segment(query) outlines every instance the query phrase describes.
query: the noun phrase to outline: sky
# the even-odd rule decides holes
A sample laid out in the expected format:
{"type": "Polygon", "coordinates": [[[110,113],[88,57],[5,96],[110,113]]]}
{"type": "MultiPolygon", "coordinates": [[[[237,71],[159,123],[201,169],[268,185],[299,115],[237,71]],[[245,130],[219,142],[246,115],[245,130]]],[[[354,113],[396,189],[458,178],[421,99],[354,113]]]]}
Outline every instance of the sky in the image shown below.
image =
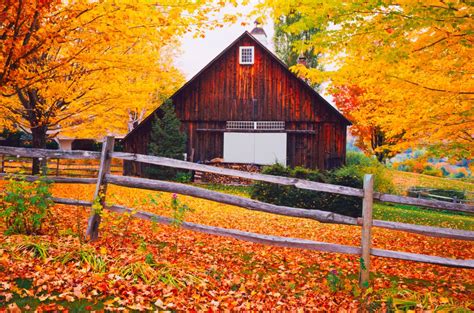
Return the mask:
{"type": "MultiPolygon", "coordinates": [[[[205,38],[193,38],[192,34],[185,35],[182,40],[181,54],[177,59],[175,65],[185,74],[187,81],[191,78],[212,60],[246,30],[250,32],[255,26],[253,22],[255,18],[247,17],[242,17],[234,25],[226,25],[222,28],[218,28],[207,32],[205,38]],[[247,22],[246,26],[241,25],[242,22],[247,22]]],[[[258,0],[251,0],[247,6],[240,6],[236,8],[229,5],[222,10],[221,15],[234,13],[238,11],[244,15],[250,14],[258,0]]],[[[261,25],[267,34],[270,51],[272,49],[272,45],[274,32],[274,28],[272,23],[269,19],[266,24],[261,25]]],[[[330,103],[334,106],[332,97],[324,92],[324,87],[327,85],[323,83],[321,95],[330,103]]]]}
{"type": "MultiPolygon", "coordinates": [[[[206,65],[245,31],[251,31],[255,26],[251,17],[242,17],[234,25],[226,25],[222,28],[218,28],[207,32],[205,38],[193,38],[193,34],[188,34],[182,38],[182,55],[176,60],[176,65],[185,75],[187,79],[191,78],[201,69],[206,65]],[[249,25],[243,26],[241,25],[242,21],[249,25]]],[[[236,8],[230,5],[226,6],[221,13],[221,17],[225,14],[231,14],[237,11],[245,15],[250,13],[254,7],[257,1],[250,1],[249,5],[245,6],[240,6],[236,8]]],[[[271,22],[262,26],[266,32],[269,40],[271,43],[274,32],[271,22]]]]}

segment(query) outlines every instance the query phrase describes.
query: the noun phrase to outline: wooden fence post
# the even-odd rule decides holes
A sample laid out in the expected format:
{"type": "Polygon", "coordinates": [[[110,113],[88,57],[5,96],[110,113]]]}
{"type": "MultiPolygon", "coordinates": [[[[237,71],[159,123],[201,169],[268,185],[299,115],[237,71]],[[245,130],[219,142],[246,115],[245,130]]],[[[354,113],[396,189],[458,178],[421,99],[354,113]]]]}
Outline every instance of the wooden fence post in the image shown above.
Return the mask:
{"type": "Polygon", "coordinates": [[[5,157],[2,153],[1,157],[0,168],[0,173],[5,173],[5,168],[4,170],[5,162],[5,157]]]}
{"type": "Polygon", "coordinates": [[[59,176],[59,172],[60,160],[58,157],[56,160],[56,176],[59,176]]]}
{"type": "MultiPolygon", "coordinates": [[[[105,198],[107,186],[105,179],[105,176],[110,173],[111,159],[110,153],[113,152],[114,142],[114,136],[107,136],[103,143],[101,155],[99,172],[98,174],[95,192],[94,191],[93,204],[99,202],[101,208],[105,207],[105,198]]],[[[86,233],[86,240],[88,236],[91,241],[98,239],[100,220],[101,222],[100,210],[94,204],[91,209],[91,213],[88,222],[88,227],[86,233]]]]}
{"type": "Polygon", "coordinates": [[[373,219],[372,220],[373,198],[373,194],[374,178],[372,174],[364,175],[363,189],[364,193],[363,202],[363,217],[361,245],[362,253],[360,263],[360,273],[359,286],[364,289],[368,288],[369,282],[370,265],[371,243],[371,234],[373,219]]]}

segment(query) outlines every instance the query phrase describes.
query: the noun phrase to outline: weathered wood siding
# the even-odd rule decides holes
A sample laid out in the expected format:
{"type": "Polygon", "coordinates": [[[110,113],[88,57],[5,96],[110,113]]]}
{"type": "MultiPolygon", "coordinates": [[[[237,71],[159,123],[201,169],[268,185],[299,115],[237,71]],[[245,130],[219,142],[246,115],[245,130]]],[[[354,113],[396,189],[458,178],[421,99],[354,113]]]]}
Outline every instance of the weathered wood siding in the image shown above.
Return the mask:
{"type": "MultiPolygon", "coordinates": [[[[187,154],[194,162],[204,161],[223,156],[223,132],[214,130],[224,129],[227,121],[285,121],[286,130],[310,130],[314,133],[303,133],[289,132],[287,146],[288,165],[325,169],[342,165],[345,161],[346,129],[348,122],[318,95],[311,90],[309,86],[288,71],[285,67],[254,41],[253,37],[244,35],[207,66],[172,97],[178,118],[182,121],[182,128],[188,135],[187,154]],[[239,65],[239,46],[254,46],[255,56],[254,65],[239,65]]],[[[148,119],[134,132],[125,141],[125,151],[145,153],[149,136],[151,119],[148,119]]]]}

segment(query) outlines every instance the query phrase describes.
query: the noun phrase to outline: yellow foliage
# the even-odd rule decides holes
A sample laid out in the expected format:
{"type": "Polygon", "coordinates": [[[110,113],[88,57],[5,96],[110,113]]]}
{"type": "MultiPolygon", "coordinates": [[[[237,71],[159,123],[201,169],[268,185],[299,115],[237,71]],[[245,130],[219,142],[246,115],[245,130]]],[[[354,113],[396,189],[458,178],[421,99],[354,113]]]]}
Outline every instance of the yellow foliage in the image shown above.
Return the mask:
{"type": "Polygon", "coordinates": [[[320,62],[334,69],[323,73],[320,69],[309,69],[299,66],[294,69],[313,82],[331,81],[332,86],[357,86],[365,91],[358,117],[380,127],[390,138],[403,133],[403,139],[395,145],[386,147],[395,151],[409,147],[437,145],[442,154],[449,154],[448,149],[456,156],[472,157],[474,152],[474,80],[472,75],[474,68],[472,60],[474,35],[472,31],[473,6],[463,1],[420,1],[416,0],[390,1],[360,1],[296,0],[292,1],[278,0],[266,0],[259,8],[269,10],[274,20],[283,15],[300,15],[300,19],[288,27],[287,32],[298,33],[311,28],[321,30],[304,43],[296,43],[295,47],[313,48],[324,55],[320,62]]]}
{"type": "Polygon", "coordinates": [[[189,31],[200,33],[209,28],[215,27],[217,23],[205,23],[222,6],[210,1],[183,1],[178,5],[172,0],[148,1],[78,0],[74,1],[37,1],[0,4],[0,11],[8,9],[12,15],[1,21],[1,27],[6,29],[5,40],[0,41],[0,80],[0,90],[3,94],[0,120],[4,126],[17,126],[37,132],[60,130],[62,135],[74,137],[96,138],[107,133],[122,134],[127,133],[127,123],[139,120],[184,82],[184,77],[172,63],[179,50],[180,36],[189,31]],[[9,23],[15,24],[16,15],[29,27],[23,28],[18,36],[13,29],[8,28],[9,23]],[[11,53],[17,65],[10,66],[7,60],[11,53]],[[50,3],[39,11],[38,7],[40,2],[50,3]]]}

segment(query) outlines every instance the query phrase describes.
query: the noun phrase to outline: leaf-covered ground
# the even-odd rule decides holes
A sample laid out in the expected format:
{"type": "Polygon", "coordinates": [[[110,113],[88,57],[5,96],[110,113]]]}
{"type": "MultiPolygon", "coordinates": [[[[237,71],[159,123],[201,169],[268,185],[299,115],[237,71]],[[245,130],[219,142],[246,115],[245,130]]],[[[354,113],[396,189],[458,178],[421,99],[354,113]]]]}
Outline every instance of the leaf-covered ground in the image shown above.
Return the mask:
{"type": "MultiPolygon", "coordinates": [[[[110,213],[104,215],[100,240],[91,244],[80,242],[77,235],[79,229],[84,232],[89,211],[85,208],[57,205],[53,209],[53,222],[40,237],[0,236],[0,307],[27,310],[72,308],[80,311],[101,309],[210,310],[240,309],[251,310],[309,310],[334,311],[364,307],[381,310],[388,305],[402,309],[473,308],[474,272],[470,270],[372,257],[372,287],[363,295],[357,287],[359,259],[355,256],[273,247],[187,231],[110,213]]],[[[315,221],[272,215],[179,195],[180,201],[189,205],[194,211],[186,215],[185,221],[274,235],[302,238],[351,245],[360,245],[360,227],[322,224],[315,221]]],[[[464,259],[472,259],[474,255],[474,244],[470,242],[429,237],[374,228],[374,247],[464,259]]],[[[109,186],[108,201],[150,211],[162,215],[171,216],[170,194],[109,186]]],[[[54,196],[90,200],[94,186],[74,185],[54,185],[54,196]]]]}

